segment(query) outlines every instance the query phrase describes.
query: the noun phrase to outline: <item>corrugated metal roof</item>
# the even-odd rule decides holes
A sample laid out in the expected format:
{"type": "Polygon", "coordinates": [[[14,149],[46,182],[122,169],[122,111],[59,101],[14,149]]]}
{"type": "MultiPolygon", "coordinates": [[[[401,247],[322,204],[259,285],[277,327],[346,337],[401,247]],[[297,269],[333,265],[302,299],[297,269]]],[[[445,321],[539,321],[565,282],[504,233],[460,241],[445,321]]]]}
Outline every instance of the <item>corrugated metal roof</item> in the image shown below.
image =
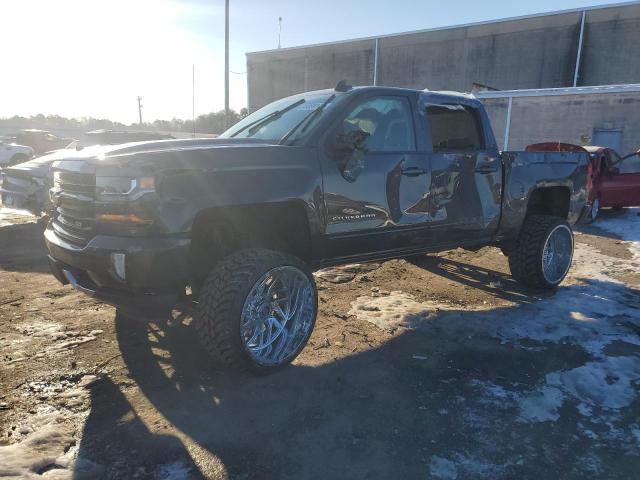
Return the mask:
{"type": "Polygon", "coordinates": [[[474,92],[475,97],[479,99],[500,98],[535,97],[552,96],[578,95],[587,94],[604,94],[619,93],[640,92],[640,84],[626,84],[622,85],[613,85],[591,86],[572,87],[529,89],[488,91],[474,92]]]}

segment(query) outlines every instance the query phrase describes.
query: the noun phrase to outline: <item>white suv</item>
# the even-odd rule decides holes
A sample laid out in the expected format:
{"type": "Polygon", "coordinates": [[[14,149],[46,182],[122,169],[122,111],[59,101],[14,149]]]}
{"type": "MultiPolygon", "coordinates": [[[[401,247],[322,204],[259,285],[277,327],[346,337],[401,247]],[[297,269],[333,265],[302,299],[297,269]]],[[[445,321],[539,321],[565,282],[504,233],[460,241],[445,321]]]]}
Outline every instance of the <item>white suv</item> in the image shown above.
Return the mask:
{"type": "Polygon", "coordinates": [[[5,167],[25,162],[31,159],[34,155],[34,149],[28,146],[13,144],[15,143],[7,143],[1,140],[0,141],[0,167],[5,167]]]}

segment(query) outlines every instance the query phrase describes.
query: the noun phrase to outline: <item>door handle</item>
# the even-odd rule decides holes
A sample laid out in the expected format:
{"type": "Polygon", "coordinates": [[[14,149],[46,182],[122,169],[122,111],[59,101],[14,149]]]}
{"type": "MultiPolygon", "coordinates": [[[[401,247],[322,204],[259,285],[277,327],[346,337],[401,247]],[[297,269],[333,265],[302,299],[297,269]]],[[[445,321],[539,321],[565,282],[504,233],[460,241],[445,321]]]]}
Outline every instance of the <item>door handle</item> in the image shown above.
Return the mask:
{"type": "Polygon", "coordinates": [[[421,175],[424,175],[428,172],[426,170],[418,167],[408,167],[402,170],[402,175],[406,176],[413,177],[421,175]]]}
{"type": "Polygon", "coordinates": [[[478,173],[483,174],[496,173],[498,169],[496,165],[488,164],[478,166],[475,170],[475,172],[478,173]]]}

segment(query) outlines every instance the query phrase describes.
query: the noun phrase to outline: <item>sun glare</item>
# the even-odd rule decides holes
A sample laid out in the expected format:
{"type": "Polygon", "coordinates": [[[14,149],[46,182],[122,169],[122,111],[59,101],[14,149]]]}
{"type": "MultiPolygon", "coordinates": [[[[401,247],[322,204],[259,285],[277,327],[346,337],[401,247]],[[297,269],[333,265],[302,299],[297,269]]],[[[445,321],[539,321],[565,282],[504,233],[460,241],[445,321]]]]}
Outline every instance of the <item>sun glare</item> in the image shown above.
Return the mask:
{"type": "MultiPolygon", "coordinates": [[[[191,28],[203,15],[210,15],[212,26],[223,19],[217,10],[209,11],[201,4],[163,0],[110,1],[74,0],[49,1],[43,0],[22,0],[2,9],[13,21],[4,23],[0,33],[4,65],[0,91],[0,117],[41,113],[80,117],[85,116],[104,117],[129,123],[137,121],[136,96],[142,95],[145,120],[191,117],[192,65],[196,64],[196,115],[222,108],[223,70],[222,22],[219,29],[201,31],[191,28]]],[[[231,93],[232,108],[240,109],[246,102],[244,78],[232,78],[231,93]]]]}

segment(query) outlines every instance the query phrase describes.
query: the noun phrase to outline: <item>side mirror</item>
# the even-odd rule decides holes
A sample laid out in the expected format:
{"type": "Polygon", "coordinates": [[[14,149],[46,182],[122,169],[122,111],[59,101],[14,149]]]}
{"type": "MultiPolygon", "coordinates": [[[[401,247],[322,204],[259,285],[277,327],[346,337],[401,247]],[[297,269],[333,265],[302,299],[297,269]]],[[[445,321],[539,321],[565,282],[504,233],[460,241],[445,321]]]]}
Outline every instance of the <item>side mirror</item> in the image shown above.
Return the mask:
{"type": "Polygon", "coordinates": [[[337,133],[333,146],[336,151],[345,153],[348,152],[352,152],[355,150],[359,150],[366,151],[366,142],[370,135],[369,133],[362,130],[355,130],[342,133],[337,133]]]}
{"type": "Polygon", "coordinates": [[[333,152],[343,176],[348,182],[354,182],[363,170],[365,166],[364,158],[367,151],[367,140],[370,134],[361,130],[356,130],[337,134],[332,146],[333,152]]]}

